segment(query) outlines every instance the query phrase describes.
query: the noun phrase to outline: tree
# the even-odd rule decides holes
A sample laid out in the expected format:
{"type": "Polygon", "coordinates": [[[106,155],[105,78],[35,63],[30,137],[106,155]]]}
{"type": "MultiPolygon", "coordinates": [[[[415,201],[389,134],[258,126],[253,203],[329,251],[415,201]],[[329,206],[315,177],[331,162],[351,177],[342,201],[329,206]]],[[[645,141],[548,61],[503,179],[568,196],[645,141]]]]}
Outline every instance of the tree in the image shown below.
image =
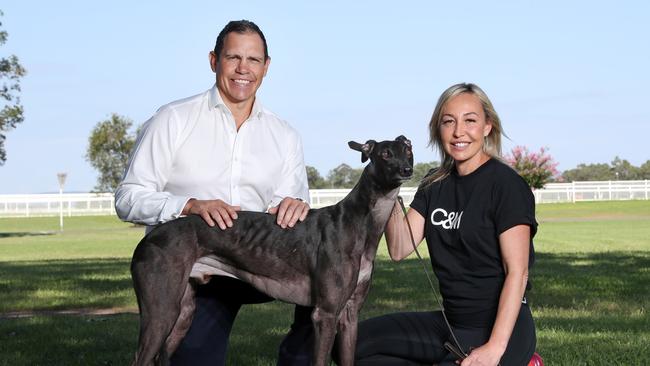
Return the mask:
{"type": "Polygon", "coordinates": [[[578,165],[576,168],[564,171],[562,175],[563,179],[568,182],[579,181],[597,181],[614,180],[615,177],[609,165],[604,163],[592,164],[583,164],[578,165]]]}
{"type": "Polygon", "coordinates": [[[615,180],[634,180],[639,179],[639,168],[635,167],[628,161],[624,159],[620,159],[617,155],[611,163],[611,169],[613,172],[615,180]]]}
{"type": "Polygon", "coordinates": [[[331,188],[352,188],[357,182],[363,172],[363,168],[359,168],[355,169],[344,163],[338,166],[332,170],[328,173],[328,182],[331,188]]]}
{"type": "Polygon", "coordinates": [[[128,163],[129,155],[135,143],[135,135],[132,135],[128,132],[134,123],[129,119],[113,113],[109,119],[99,122],[93,129],[89,138],[89,143],[86,154],[86,159],[100,174],[95,190],[102,192],[114,192],[122,178],[124,172],[128,163]]]}
{"type": "Polygon", "coordinates": [[[646,162],[641,165],[638,169],[639,173],[638,179],[650,180],[650,160],[647,160],[646,162]]]}
{"type": "Polygon", "coordinates": [[[306,169],[308,181],[308,185],[310,189],[321,189],[327,187],[327,184],[325,180],[320,174],[316,168],[311,166],[306,166],[306,169]]]}
{"type": "MultiPolygon", "coordinates": [[[[18,94],[21,90],[20,85],[20,79],[26,74],[26,70],[20,65],[18,58],[13,54],[6,58],[0,58],[0,80],[1,84],[0,91],[0,96],[3,101],[4,105],[0,112],[0,166],[6,162],[6,153],[4,144],[6,139],[5,133],[13,129],[20,123],[24,121],[23,108],[20,102],[20,98],[18,94]]],[[[1,30],[2,23],[0,21],[0,46],[5,45],[8,35],[6,31],[1,30]]],[[[4,13],[0,10],[0,17],[4,13]]]]}
{"type": "Polygon", "coordinates": [[[505,157],[507,162],[518,172],[531,188],[537,189],[541,188],[554,177],[558,175],[557,164],[549,154],[547,154],[548,149],[544,147],[540,148],[539,153],[529,152],[527,148],[522,146],[516,146],[505,157]]]}
{"type": "Polygon", "coordinates": [[[423,178],[428,174],[430,170],[439,166],[439,162],[434,161],[430,162],[422,163],[417,163],[414,165],[412,178],[408,181],[404,183],[404,186],[409,187],[415,187],[419,186],[423,178]]]}

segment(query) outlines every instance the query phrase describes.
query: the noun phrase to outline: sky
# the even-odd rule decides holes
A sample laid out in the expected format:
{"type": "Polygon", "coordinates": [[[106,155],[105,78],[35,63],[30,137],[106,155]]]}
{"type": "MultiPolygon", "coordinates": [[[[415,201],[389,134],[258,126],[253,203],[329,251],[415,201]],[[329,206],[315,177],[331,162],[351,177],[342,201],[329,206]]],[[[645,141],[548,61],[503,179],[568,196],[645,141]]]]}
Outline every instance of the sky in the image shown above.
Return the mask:
{"type": "Polygon", "coordinates": [[[520,144],[534,151],[546,146],[562,171],[584,163],[610,163],[616,155],[638,166],[650,158],[650,87],[650,34],[650,3],[639,1],[407,1],[154,1],[49,1],[14,0],[0,4],[2,28],[9,33],[8,42],[0,48],[0,58],[15,54],[28,72],[21,82],[25,121],[6,135],[7,162],[0,169],[0,194],[58,192],[57,173],[67,172],[66,192],[90,192],[96,184],[97,173],[84,158],[92,128],[115,112],[133,120],[136,127],[146,121],[161,105],[208,90],[215,81],[207,60],[218,33],[229,20],[248,19],[259,25],[268,42],[271,65],[258,95],[263,105],[287,121],[302,135],[306,164],[317,168],[323,176],[341,163],[361,167],[359,154],[348,149],[346,142],[391,139],[403,134],[413,141],[415,162],[438,161],[438,153],[429,149],[427,125],[438,97],[447,87],[460,82],[475,82],[488,94],[500,116],[508,138],[504,140],[504,153],[520,144]]]}

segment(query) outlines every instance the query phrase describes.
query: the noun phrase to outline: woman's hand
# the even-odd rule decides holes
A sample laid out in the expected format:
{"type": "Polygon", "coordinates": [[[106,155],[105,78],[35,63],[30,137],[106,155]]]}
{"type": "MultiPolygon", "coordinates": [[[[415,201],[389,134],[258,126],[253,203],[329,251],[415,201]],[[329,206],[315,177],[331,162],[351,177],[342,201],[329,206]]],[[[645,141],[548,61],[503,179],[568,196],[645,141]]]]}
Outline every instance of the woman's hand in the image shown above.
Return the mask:
{"type": "Polygon", "coordinates": [[[489,341],[484,345],[473,350],[461,364],[462,366],[497,365],[507,346],[520,310],[522,298],[524,294],[527,280],[530,236],[530,227],[526,225],[517,225],[507,230],[500,235],[499,240],[503,261],[504,269],[506,276],[500,298],[496,317],[489,341]]]}
{"type": "Polygon", "coordinates": [[[493,345],[488,342],[482,346],[472,350],[468,356],[459,364],[462,366],[494,366],[498,365],[501,358],[505,350],[500,347],[493,345]]]}

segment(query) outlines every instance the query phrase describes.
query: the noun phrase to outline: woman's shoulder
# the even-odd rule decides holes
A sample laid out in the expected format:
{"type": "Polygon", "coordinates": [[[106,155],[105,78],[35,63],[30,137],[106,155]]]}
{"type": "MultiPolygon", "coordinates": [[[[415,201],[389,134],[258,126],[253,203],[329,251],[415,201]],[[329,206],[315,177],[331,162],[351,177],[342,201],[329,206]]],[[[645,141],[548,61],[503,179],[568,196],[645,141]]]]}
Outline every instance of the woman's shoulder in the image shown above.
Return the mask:
{"type": "Polygon", "coordinates": [[[496,178],[523,180],[516,170],[509,165],[505,162],[500,159],[496,158],[491,158],[491,168],[490,175],[496,178]]]}
{"type": "Polygon", "coordinates": [[[509,193],[520,192],[526,192],[526,194],[533,194],[528,184],[522,176],[513,168],[505,162],[498,159],[492,159],[494,160],[491,174],[487,175],[494,181],[493,189],[504,193],[511,192],[509,193]]]}

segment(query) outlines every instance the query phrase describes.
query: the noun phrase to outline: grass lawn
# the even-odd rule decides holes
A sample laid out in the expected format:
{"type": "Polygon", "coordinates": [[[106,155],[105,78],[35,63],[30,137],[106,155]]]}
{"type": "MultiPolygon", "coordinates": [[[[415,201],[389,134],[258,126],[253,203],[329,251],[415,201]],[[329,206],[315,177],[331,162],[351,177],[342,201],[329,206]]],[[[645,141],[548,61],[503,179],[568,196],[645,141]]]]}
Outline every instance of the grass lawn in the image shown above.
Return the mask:
{"type": "MultiPolygon", "coordinates": [[[[21,219],[0,219],[0,314],[37,311],[37,315],[26,317],[0,317],[0,365],[123,365],[129,363],[137,341],[137,309],[128,271],[131,253],[143,233],[142,228],[120,222],[114,217],[81,217],[65,218],[65,232],[58,232],[58,217],[21,219]],[[117,310],[118,315],[56,315],[49,312],[71,309],[108,309],[117,310]]],[[[538,349],[548,365],[650,365],[650,317],[647,313],[650,296],[650,201],[620,201],[538,205],[539,232],[536,238],[537,261],[531,273],[534,288],[529,296],[538,331],[538,349]]],[[[360,317],[365,318],[390,312],[435,309],[434,301],[416,258],[395,264],[388,259],[385,246],[381,244],[370,294],[360,317]]],[[[232,334],[228,364],[233,365],[274,365],[277,347],[291,322],[292,306],[278,302],[243,307],[232,334]]]]}

